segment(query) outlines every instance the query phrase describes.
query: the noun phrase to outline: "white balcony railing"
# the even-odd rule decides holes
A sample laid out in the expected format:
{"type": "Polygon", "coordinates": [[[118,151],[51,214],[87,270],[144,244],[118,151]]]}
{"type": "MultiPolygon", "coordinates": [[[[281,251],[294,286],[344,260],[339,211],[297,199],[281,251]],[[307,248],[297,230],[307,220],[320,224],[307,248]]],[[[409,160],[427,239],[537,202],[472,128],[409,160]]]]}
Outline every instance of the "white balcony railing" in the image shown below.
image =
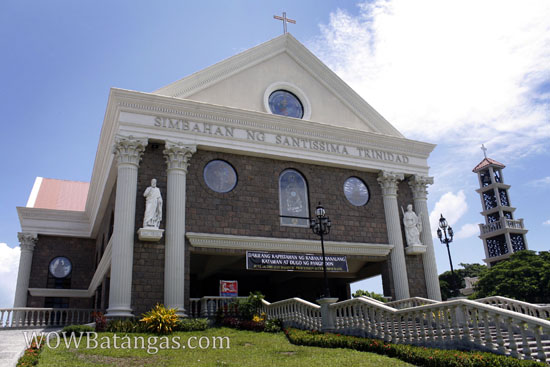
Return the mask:
{"type": "Polygon", "coordinates": [[[482,235],[498,231],[502,229],[507,229],[505,228],[514,229],[524,229],[523,219],[516,220],[505,218],[500,218],[498,221],[487,224],[480,224],[480,231],[482,235]]]}

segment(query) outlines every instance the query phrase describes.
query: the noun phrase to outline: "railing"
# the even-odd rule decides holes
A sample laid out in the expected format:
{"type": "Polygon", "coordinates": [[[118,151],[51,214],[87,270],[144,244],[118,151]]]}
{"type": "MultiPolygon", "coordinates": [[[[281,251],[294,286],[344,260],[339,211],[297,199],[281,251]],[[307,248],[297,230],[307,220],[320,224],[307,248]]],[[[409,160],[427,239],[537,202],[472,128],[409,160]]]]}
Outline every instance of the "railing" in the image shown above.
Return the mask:
{"type": "Polygon", "coordinates": [[[228,315],[232,316],[236,315],[236,306],[234,302],[239,299],[243,299],[247,297],[227,297],[207,296],[209,297],[195,298],[191,298],[188,313],[190,317],[215,317],[217,312],[221,309],[224,315],[228,315]]]}
{"type": "Polygon", "coordinates": [[[499,219],[498,221],[487,224],[481,224],[480,226],[481,234],[485,234],[497,231],[505,228],[516,229],[524,229],[523,219],[516,220],[510,219],[504,217],[499,219]]]}
{"type": "Polygon", "coordinates": [[[419,306],[430,304],[439,303],[439,301],[424,298],[420,297],[413,297],[411,298],[410,298],[384,303],[387,306],[392,307],[397,309],[401,309],[419,306]]]}
{"type": "Polygon", "coordinates": [[[541,306],[500,296],[494,296],[475,300],[477,302],[487,304],[504,309],[539,318],[546,319],[550,319],[550,306],[541,306]]]}
{"type": "Polygon", "coordinates": [[[93,322],[92,313],[94,309],[75,309],[65,308],[61,309],[53,308],[26,308],[8,308],[0,309],[0,328],[22,328],[53,327],[70,325],[75,324],[83,324],[93,322]]]}
{"type": "Polygon", "coordinates": [[[315,330],[320,330],[322,327],[321,312],[321,308],[320,306],[298,298],[292,298],[290,299],[284,300],[272,303],[263,300],[264,311],[269,319],[279,319],[287,325],[291,325],[306,329],[315,330]]]}
{"type": "Polygon", "coordinates": [[[527,359],[547,360],[544,345],[548,350],[550,331],[550,322],[542,319],[478,302],[463,299],[401,309],[397,309],[361,298],[331,304],[329,307],[333,330],[340,333],[364,335],[385,340],[389,342],[441,347],[456,347],[485,350],[527,359]]]}

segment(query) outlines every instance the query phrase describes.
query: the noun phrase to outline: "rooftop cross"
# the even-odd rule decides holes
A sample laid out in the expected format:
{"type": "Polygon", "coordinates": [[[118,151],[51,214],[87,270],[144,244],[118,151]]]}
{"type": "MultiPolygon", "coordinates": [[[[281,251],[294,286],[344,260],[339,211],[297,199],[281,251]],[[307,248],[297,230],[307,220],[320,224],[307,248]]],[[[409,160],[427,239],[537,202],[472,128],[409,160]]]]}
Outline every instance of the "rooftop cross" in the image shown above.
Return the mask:
{"type": "Polygon", "coordinates": [[[286,17],[286,12],[283,12],[283,16],[281,17],[276,15],[272,16],[275,18],[273,19],[282,20],[283,22],[283,26],[284,34],[288,33],[287,32],[287,22],[289,23],[296,24],[296,21],[286,17]]]}
{"type": "Polygon", "coordinates": [[[482,144],[481,149],[483,152],[486,159],[487,157],[487,148],[483,145],[485,144],[482,144]]]}

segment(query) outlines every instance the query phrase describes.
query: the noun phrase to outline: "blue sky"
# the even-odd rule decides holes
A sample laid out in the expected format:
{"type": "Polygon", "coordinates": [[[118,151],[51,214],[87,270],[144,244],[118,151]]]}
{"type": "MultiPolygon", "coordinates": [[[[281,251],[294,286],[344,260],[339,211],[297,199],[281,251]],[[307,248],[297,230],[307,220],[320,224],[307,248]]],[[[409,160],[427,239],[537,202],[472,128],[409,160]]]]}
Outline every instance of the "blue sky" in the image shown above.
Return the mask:
{"type": "MultiPolygon", "coordinates": [[[[550,230],[550,151],[549,103],[550,89],[550,9],[547,1],[528,1],[518,8],[516,3],[503,1],[371,1],[366,3],[347,1],[156,1],[5,1],[0,4],[0,69],[3,143],[0,147],[0,209],[0,306],[11,306],[18,262],[17,233],[20,229],[15,207],[25,205],[36,176],[89,182],[110,87],[149,92],[281,34],[283,25],[272,16],[284,12],[298,22],[288,30],[348,83],[407,137],[438,144],[429,161],[436,182],[430,190],[429,207],[434,219],[442,210],[458,234],[451,247],[454,262],[480,262],[484,255],[475,224],[483,222],[476,177],[470,170],[482,159],[481,142],[489,148],[488,155],[505,164],[504,179],[511,186],[511,204],[517,208],[516,217],[525,219],[529,248],[548,251],[550,230]]],[[[443,245],[435,243],[439,272],[450,269],[443,245]]],[[[380,291],[379,279],[360,286],[380,291]]]]}

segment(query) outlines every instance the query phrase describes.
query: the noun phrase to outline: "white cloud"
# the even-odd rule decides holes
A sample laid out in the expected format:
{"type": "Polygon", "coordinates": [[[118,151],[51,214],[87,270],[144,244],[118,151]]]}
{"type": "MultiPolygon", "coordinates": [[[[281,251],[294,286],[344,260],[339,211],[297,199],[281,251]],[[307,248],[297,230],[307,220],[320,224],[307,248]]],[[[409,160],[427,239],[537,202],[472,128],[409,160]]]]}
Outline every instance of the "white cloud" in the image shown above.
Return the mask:
{"type": "Polygon", "coordinates": [[[528,184],[531,186],[538,187],[550,187],[550,176],[548,176],[543,178],[534,180],[529,182],[528,184]]]}
{"type": "Polygon", "coordinates": [[[20,247],[11,248],[5,243],[0,243],[0,308],[5,307],[13,307],[14,298],[16,285],[20,254],[20,247]]]}
{"type": "Polygon", "coordinates": [[[474,236],[479,235],[479,228],[478,224],[471,223],[467,223],[462,226],[460,230],[456,233],[455,238],[460,239],[470,238],[470,237],[474,236]]]}
{"type": "Polygon", "coordinates": [[[439,223],[439,219],[441,214],[445,217],[449,225],[453,226],[467,211],[468,206],[466,202],[466,198],[463,190],[460,190],[458,193],[448,192],[441,196],[441,197],[430,214],[430,223],[434,238],[439,223]]]}
{"type": "Polygon", "coordinates": [[[547,83],[550,70],[550,2],[543,0],[524,1],[519,7],[517,2],[497,0],[480,1],[404,0],[376,0],[360,3],[360,15],[353,16],[341,10],[332,13],[329,24],[321,26],[322,36],[310,45],[320,57],[375,108],[408,137],[453,144],[458,150],[479,153],[478,148],[483,141],[495,156],[512,155],[519,157],[544,150],[550,135],[547,110],[550,99],[547,83]]]}
{"type": "Polygon", "coordinates": [[[550,219],[547,220],[542,223],[544,226],[550,226],[550,219]]]}

